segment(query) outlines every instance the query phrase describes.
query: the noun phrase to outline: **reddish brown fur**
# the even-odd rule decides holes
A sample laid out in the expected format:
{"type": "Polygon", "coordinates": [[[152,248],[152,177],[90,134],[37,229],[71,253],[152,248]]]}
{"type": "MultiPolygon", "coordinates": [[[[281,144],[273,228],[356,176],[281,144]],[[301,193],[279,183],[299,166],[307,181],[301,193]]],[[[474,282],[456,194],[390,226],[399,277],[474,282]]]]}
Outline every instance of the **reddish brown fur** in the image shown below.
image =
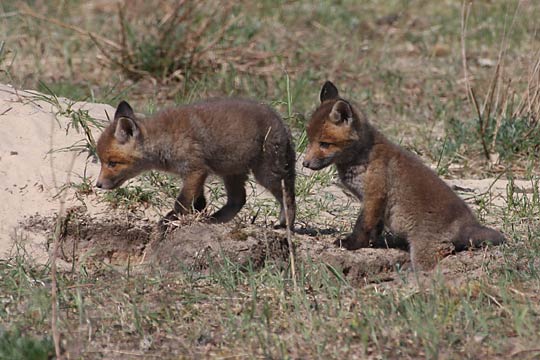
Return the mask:
{"type": "MultiPolygon", "coordinates": [[[[173,210],[166,218],[173,218],[177,213],[183,214],[193,210],[202,210],[206,205],[203,188],[207,176],[212,173],[223,178],[228,198],[226,205],[210,217],[214,222],[223,222],[231,220],[244,205],[246,195],[244,187],[249,171],[253,171],[256,180],[273,194],[281,205],[282,201],[281,179],[285,180],[290,225],[293,226],[295,215],[294,184],[295,172],[295,154],[290,134],[279,116],[271,108],[251,100],[227,98],[210,100],[163,111],[148,119],[142,120],[137,119],[128,104],[124,102],[119,105],[114,121],[103,133],[98,142],[98,155],[102,164],[97,186],[109,189],[120,186],[124,181],[144,171],[154,169],[178,174],[184,179],[184,185],[173,210]]],[[[285,226],[286,220],[282,205],[280,224],[285,226]]]]}
{"type": "Polygon", "coordinates": [[[304,162],[304,166],[317,170],[334,163],[342,181],[363,203],[363,209],[357,220],[351,235],[337,243],[348,249],[355,249],[368,246],[378,238],[385,227],[398,236],[408,240],[413,268],[423,270],[433,268],[440,258],[455,250],[461,250],[470,246],[480,246],[486,243],[497,244],[504,242],[504,237],[498,231],[484,227],[478,223],[469,207],[430,169],[411,153],[390,142],[369,123],[365,117],[339,96],[334,85],[327,81],[321,92],[321,104],[312,116],[307,128],[309,143],[304,162]]]}

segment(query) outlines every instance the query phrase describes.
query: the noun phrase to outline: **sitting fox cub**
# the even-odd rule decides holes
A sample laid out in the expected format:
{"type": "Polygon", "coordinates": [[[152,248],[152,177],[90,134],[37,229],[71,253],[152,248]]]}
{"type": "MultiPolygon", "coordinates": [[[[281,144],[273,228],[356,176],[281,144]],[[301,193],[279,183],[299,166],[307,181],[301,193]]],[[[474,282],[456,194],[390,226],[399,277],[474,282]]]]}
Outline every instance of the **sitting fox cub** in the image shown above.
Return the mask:
{"type": "Polygon", "coordinates": [[[389,141],[369,123],[365,117],[339,96],[337,88],[330,82],[325,82],[320,94],[321,104],[313,114],[307,127],[309,142],[303,165],[316,171],[332,164],[336,165],[340,179],[363,203],[363,209],[358,218],[351,235],[337,243],[351,250],[369,246],[381,233],[385,226],[396,235],[408,240],[411,259],[414,270],[428,270],[434,267],[439,259],[454,250],[459,251],[471,246],[477,247],[486,244],[498,245],[504,242],[504,236],[497,231],[480,225],[467,205],[431,170],[414,155],[389,141]]]}
{"type": "Polygon", "coordinates": [[[127,180],[147,170],[160,170],[180,175],[184,179],[183,187],[172,210],[165,219],[174,219],[177,214],[185,214],[194,209],[201,212],[206,206],[203,185],[211,172],[223,178],[227,195],[227,203],[210,217],[210,221],[219,223],[230,221],[240,210],[246,202],[245,184],[250,169],[257,181],[271,192],[281,206],[280,225],[284,227],[288,223],[292,229],[295,217],[295,153],[290,133],[279,116],[269,107],[251,100],[228,98],[210,100],[163,111],[147,119],[138,120],[128,102],[122,101],[117,107],[113,122],[104,130],[97,143],[97,152],[102,166],[96,185],[100,189],[115,189],[127,180]],[[283,178],[285,184],[288,219],[285,218],[281,182],[283,178]]]}

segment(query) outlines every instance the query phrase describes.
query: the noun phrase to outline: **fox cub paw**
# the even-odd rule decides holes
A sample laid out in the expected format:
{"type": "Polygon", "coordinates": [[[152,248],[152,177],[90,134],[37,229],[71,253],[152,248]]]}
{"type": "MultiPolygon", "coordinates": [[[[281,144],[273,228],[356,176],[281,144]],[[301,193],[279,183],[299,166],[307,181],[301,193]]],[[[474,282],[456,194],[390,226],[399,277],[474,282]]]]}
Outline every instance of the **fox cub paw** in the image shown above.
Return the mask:
{"type": "Polygon", "coordinates": [[[167,229],[172,221],[175,221],[179,219],[178,216],[178,214],[173,210],[168,213],[159,221],[158,226],[160,229],[165,230],[167,229]]]}
{"type": "Polygon", "coordinates": [[[337,239],[334,243],[335,246],[349,250],[354,250],[367,247],[369,246],[369,239],[364,239],[361,235],[361,237],[356,236],[356,235],[351,234],[346,237],[337,239]]]}

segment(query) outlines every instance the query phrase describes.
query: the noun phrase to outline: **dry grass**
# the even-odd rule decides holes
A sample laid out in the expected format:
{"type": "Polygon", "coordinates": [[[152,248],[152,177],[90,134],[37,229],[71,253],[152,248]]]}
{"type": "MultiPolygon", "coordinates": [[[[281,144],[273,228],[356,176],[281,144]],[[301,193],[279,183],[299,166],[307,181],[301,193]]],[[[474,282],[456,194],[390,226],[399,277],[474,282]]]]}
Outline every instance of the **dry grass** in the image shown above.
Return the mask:
{"type": "MultiPolygon", "coordinates": [[[[464,4],[462,14],[462,33],[461,38],[463,66],[466,89],[469,100],[477,115],[478,127],[478,134],[486,160],[493,164],[498,164],[500,156],[496,151],[499,132],[504,123],[517,119],[521,120],[525,119],[527,130],[521,137],[512,139],[516,141],[527,141],[536,136],[540,106],[540,82],[538,50],[531,59],[537,59],[532,62],[525,77],[517,81],[508,76],[509,70],[507,65],[508,36],[514,29],[515,24],[522,11],[521,3],[517,3],[514,12],[505,18],[505,26],[501,41],[499,53],[488,89],[482,105],[480,105],[474,89],[470,84],[466,51],[467,27],[467,21],[470,15],[471,3],[464,4]],[[520,95],[512,80],[520,86],[526,83],[526,87],[520,95]]],[[[537,145],[534,150],[538,151],[537,145]]]]}

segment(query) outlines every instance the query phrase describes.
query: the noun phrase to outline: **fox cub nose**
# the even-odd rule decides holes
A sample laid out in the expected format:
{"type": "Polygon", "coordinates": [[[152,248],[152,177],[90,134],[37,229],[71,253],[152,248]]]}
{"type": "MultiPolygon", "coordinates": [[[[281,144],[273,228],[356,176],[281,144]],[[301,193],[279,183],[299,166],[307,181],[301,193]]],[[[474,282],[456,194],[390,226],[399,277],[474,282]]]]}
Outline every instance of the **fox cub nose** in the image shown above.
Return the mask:
{"type": "Polygon", "coordinates": [[[310,164],[309,161],[305,160],[304,160],[302,164],[303,164],[304,167],[308,167],[308,169],[310,164]]]}
{"type": "Polygon", "coordinates": [[[96,182],[96,187],[98,188],[102,188],[102,183],[99,181],[96,182]]]}

